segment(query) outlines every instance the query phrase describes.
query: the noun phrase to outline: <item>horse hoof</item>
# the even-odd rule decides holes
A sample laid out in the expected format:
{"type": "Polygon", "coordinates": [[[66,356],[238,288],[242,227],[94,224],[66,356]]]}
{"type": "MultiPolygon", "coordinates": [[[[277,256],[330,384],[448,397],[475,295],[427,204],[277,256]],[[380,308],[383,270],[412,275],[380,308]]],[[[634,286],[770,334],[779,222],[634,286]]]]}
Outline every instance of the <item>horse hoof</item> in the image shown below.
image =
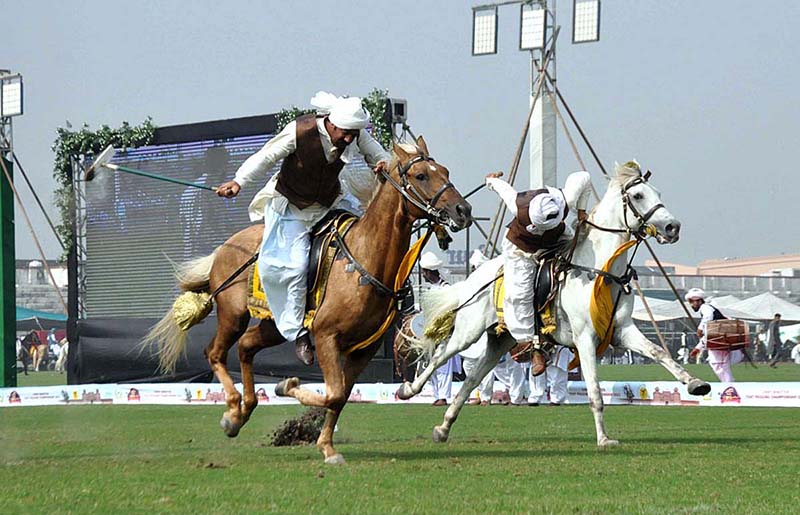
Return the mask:
{"type": "Polygon", "coordinates": [[[445,430],[440,426],[434,426],[432,438],[435,443],[443,443],[447,441],[449,435],[449,431],[445,430]]]}
{"type": "Polygon", "coordinates": [[[397,395],[399,399],[404,400],[408,400],[414,396],[412,389],[412,385],[408,382],[404,382],[401,386],[397,391],[397,395]]]}
{"type": "Polygon", "coordinates": [[[710,384],[704,381],[695,378],[688,383],[687,388],[689,395],[701,396],[705,395],[709,393],[711,389],[710,384]]]}
{"type": "Polygon", "coordinates": [[[225,433],[228,437],[232,438],[237,436],[241,428],[241,424],[235,424],[229,419],[224,415],[220,421],[220,425],[225,433]]]}
{"type": "Polygon", "coordinates": [[[299,378],[295,377],[291,377],[283,380],[278,383],[275,388],[275,394],[282,397],[289,396],[288,391],[293,388],[299,386],[300,382],[299,378]]]}
{"type": "Polygon", "coordinates": [[[620,442],[617,440],[610,439],[606,437],[599,442],[598,443],[598,447],[602,449],[619,445],[620,442]]]}
{"type": "Polygon", "coordinates": [[[341,465],[345,464],[345,460],[341,454],[338,453],[326,458],[325,457],[324,463],[330,465],[341,465]]]}

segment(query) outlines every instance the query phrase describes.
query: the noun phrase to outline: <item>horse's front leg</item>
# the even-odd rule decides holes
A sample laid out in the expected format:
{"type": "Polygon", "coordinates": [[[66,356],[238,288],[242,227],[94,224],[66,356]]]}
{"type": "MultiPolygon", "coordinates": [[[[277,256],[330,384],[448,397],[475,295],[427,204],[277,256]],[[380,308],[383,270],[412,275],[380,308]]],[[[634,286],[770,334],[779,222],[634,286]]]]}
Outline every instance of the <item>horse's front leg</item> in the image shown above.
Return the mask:
{"type": "Polygon", "coordinates": [[[334,449],[332,441],[334,428],[341,412],[347,400],[347,390],[344,365],[346,358],[339,349],[334,338],[328,335],[322,336],[315,335],[318,361],[325,381],[326,393],[322,395],[307,389],[300,387],[300,380],[296,377],[285,379],[276,385],[275,391],[278,396],[288,396],[296,399],[305,406],[323,407],[327,409],[326,417],[317,443],[317,447],[323,455],[327,464],[343,464],[345,459],[334,449]]]}
{"type": "Polygon", "coordinates": [[[683,384],[687,385],[688,392],[692,395],[704,395],[710,392],[710,385],[706,382],[691,375],[688,371],[675,361],[667,351],[648,340],[634,324],[630,323],[622,327],[617,331],[616,338],[619,345],[632,351],[649,358],[657,362],[666,369],[678,380],[683,384]]]}
{"type": "Polygon", "coordinates": [[[606,432],[604,422],[604,404],[597,374],[597,364],[596,353],[597,339],[593,332],[584,329],[576,338],[575,342],[580,359],[580,365],[586,385],[590,404],[594,417],[598,447],[605,447],[619,444],[618,440],[613,440],[609,438],[606,432]]]}
{"type": "Polygon", "coordinates": [[[433,442],[446,442],[449,437],[449,433],[463,406],[468,399],[472,391],[497,364],[501,357],[516,344],[515,340],[507,336],[498,337],[489,332],[486,351],[479,359],[475,367],[466,377],[458,393],[450,406],[446,410],[442,424],[433,428],[433,442]]]}

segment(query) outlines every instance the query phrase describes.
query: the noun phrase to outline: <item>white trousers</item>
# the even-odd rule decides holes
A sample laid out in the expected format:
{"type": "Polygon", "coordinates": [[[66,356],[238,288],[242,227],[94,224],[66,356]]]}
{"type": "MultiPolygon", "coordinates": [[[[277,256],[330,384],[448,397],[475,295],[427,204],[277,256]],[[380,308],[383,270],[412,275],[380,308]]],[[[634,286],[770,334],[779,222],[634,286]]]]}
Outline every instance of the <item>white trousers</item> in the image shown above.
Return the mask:
{"type": "MultiPolygon", "coordinates": [[[[264,207],[264,232],[257,264],[262,287],[265,293],[279,332],[287,341],[295,340],[302,329],[306,303],[308,262],[311,243],[310,232],[313,227],[328,211],[321,211],[320,216],[307,220],[293,215],[293,209],[289,208],[283,214],[273,209],[271,202],[264,207]]],[[[333,208],[346,209],[354,213],[359,214],[358,202],[351,196],[346,194],[333,208]]]]}
{"type": "Polygon", "coordinates": [[[721,382],[729,382],[731,383],[735,381],[731,369],[731,365],[741,362],[743,358],[743,353],[739,350],[730,352],[726,351],[708,350],[708,363],[721,382]]]}
{"type": "MultiPolygon", "coordinates": [[[[478,386],[472,394],[477,393],[477,398],[482,401],[486,401],[490,402],[493,394],[494,378],[494,371],[490,371],[481,381],[478,386]]],[[[478,362],[479,358],[468,358],[462,356],[462,364],[465,374],[469,376],[476,367],[478,362]]]]}
{"type": "Polygon", "coordinates": [[[432,385],[435,400],[442,399],[450,400],[452,393],[452,374],[460,370],[460,357],[457,355],[452,357],[442,366],[435,370],[430,380],[432,385]]]}
{"type": "Polygon", "coordinates": [[[526,402],[525,393],[525,388],[526,374],[525,367],[511,358],[510,354],[506,353],[501,362],[497,364],[494,370],[494,374],[498,380],[508,388],[511,402],[515,404],[521,404],[526,402]]]}
{"type": "Polygon", "coordinates": [[[562,404],[566,399],[567,395],[568,372],[554,365],[549,365],[546,369],[545,373],[538,376],[530,376],[531,394],[529,398],[529,402],[534,403],[543,403],[548,402],[547,395],[547,388],[550,387],[550,397],[549,402],[562,404]]]}
{"type": "Polygon", "coordinates": [[[533,340],[535,332],[535,316],[533,299],[535,262],[532,254],[525,253],[504,237],[502,243],[504,262],[504,312],[505,322],[511,335],[519,342],[533,340]]]}

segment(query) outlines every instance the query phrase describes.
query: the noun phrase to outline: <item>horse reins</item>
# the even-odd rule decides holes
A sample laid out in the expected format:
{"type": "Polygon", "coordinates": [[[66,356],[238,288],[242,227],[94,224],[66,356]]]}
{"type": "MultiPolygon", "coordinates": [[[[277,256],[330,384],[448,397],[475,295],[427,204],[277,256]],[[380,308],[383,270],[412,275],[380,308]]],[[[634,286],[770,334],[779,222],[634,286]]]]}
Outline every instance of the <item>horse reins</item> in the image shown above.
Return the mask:
{"type": "Polygon", "coordinates": [[[403,183],[399,183],[392,178],[390,174],[385,171],[381,170],[381,174],[401,195],[404,199],[404,210],[408,211],[405,206],[405,202],[409,202],[419,209],[426,213],[428,218],[439,224],[446,224],[449,220],[449,215],[441,209],[435,207],[439,199],[446,191],[454,186],[449,180],[443,185],[439,189],[430,200],[425,200],[423,195],[419,191],[408,179],[407,173],[416,163],[435,161],[432,157],[420,153],[404,164],[402,164],[398,161],[395,167],[403,183]],[[412,197],[411,192],[416,198],[412,197]]]}

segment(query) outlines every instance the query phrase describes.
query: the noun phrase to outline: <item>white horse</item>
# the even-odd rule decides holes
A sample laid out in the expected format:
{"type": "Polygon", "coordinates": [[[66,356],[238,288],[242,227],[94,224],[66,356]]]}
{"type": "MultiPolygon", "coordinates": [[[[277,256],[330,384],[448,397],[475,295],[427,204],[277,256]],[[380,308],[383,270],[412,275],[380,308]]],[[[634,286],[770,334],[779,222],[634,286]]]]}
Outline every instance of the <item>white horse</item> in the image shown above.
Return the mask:
{"type": "MultiPolygon", "coordinates": [[[[439,345],[429,338],[410,343],[431,355],[430,365],[411,383],[405,381],[398,392],[399,398],[406,399],[418,394],[432,373],[452,356],[476,342],[484,332],[488,333],[488,344],[476,367],[467,377],[453,403],[447,410],[442,425],[434,427],[433,440],[439,442],[446,441],[450,430],[469,394],[505,353],[515,345],[515,340],[506,332],[497,337],[493,327],[498,323],[490,287],[475,295],[476,291],[493,279],[503,262],[502,256],[487,262],[462,282],[423,295],[422,304],[428,326],[438,317],[457,308],[452,335],[447,342],[439,345]]],[[[616,168],[616,176],[611,180],[607,191],[590,216],[590,222],[583,227],[571,263],[596,270],[601,268],[620,246],[634,237],[643,238],[646,234],[655,235],[659,243],[675,243],[679,240],[680,223],[660,201],[660,192],[647,182],[650,173],[642,175],[638,164],[632,162],[616,168]]],[[[560,344],[577,349],[594,417],[598,447],[615,445],[619,442],[609,438],[604,427],[603,400],[597,376],[597,361],[596,350],[599,340],[590,316],[590,300],[594,283],[591,272],[574,268],[567,272],[555,301],[557,329],[552,336],[560,344]]],[[[658,362],[685,385],[691,395],[703,395],[711,391],[708,383],[694,377],[672,359],[669,353],[651,342],[637,329],[632,320],[633,298],[628,289],[620,298],[614,317],[613,345],[629,349],[658,362]]],[[[608,272],[619,278],[627,271],[627,251],[617,258],[608,272]]],[[[616,300],[621,286],[614,282],[611,288],[612,300],[616,300]]]]}

